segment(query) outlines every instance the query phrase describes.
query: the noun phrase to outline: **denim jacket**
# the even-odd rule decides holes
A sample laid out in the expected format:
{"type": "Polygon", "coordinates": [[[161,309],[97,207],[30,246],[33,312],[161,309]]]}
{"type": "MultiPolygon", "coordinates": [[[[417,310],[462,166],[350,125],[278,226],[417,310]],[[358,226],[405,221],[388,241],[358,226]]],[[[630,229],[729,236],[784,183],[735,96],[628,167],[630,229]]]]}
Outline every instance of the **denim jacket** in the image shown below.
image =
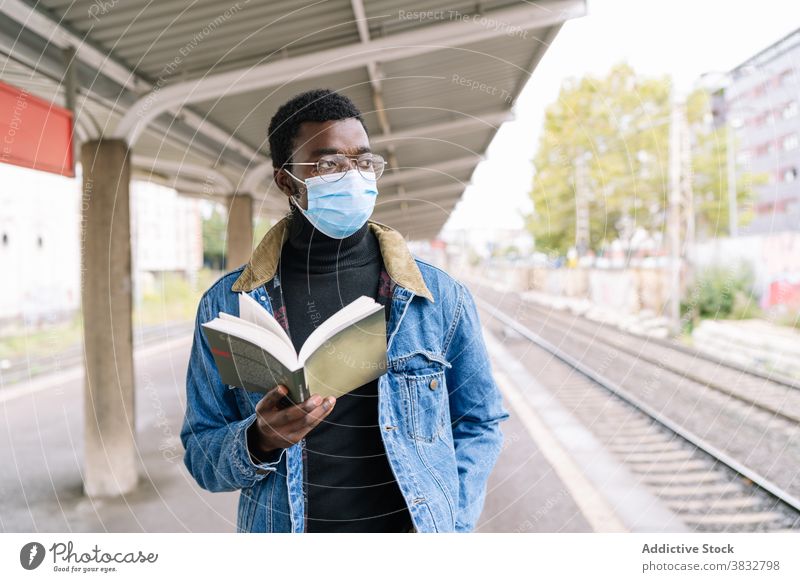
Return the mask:
{"type": "MultiPolygon", "coordinates": [[[[400,232],[370,219],[369,226],[378,239],[385,270],[390,278],[387,330],[388,370],[378,380],[379,423],[387,458],[406,502],[417,532],[472,532],[484,504],[487,479],[502,448],[503,436],[498,424],[509,417],[492,374],[473,297],[466,286],[440,269],[412,256],[400,232]]],[[[185,467],[203,489],[214,492],[240,490],[237,519],[237,532],[303,532],[305,519],[304,460],[305,439],[259,462],[248,453],[246,430],[256,419],[255,404],[264,396],[222,383],[200,324],[215,318],[220,311],[238,316],[238,292],[245,291],[275,316],[266,287],[275,281],[281,248],[288,235],[286,216],[267,231],[246,264],[220,277],[200,298],[186,379],[187,403],[181,434],[185,467]]]]}

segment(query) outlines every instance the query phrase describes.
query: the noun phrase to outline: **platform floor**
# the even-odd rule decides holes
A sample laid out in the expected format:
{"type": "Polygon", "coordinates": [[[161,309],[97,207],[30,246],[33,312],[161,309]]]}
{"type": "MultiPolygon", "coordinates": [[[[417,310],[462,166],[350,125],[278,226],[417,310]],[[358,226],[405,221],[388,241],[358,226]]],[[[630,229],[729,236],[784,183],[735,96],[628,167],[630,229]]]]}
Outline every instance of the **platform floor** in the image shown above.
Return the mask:
{"type": "MultiPolygon", "coordinates": [[[[238,492],[212,493],[202,490],[184,468],[179,437],[185,399],[183,382],[191,342],[185,338],[177,338],[166,343],[138,350],[135,357],[137,392],[137,437],[140,454],[140,486],[132,493],[113,500],[89,500],[81,495],[83,404],[81,370],[69,370],[33,380],[29,385],[0,390],[0,407],[7,430],[0,433],[0,463],[7,468],[0,477],[0,532],[234,532],[238,492]]],[[[484,509],[475,531],[480,532],[563,532],[626,531],[625,521],[590,505],[598,494],[580,473],[568,467],[569,454],[523,396],[528,387],[508,367],[508,353],[498,353],[490,326],[486,326],[487,342],[492,345],[493,363],[511,418],[501,426],[507,441],[489,481],[484,509]]]]}

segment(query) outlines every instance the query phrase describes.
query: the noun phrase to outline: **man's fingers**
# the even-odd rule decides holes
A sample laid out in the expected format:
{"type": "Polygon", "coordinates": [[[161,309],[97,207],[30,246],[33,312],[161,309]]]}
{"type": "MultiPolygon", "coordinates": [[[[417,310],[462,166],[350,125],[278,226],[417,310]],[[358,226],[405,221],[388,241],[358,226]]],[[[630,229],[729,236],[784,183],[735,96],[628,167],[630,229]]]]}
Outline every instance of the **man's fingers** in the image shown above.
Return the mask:
{"type": "Polygon", "coordinates": [[[271,390],[258,402],[256,407],[257,411],[262,412],[270,410],[276,407],[281,398],[287,393],[287,388],[284,386],[279,384],[271,390]]]}
{"type": "Polygon", "coordinates": [[[284,425],[288,425],[293,424],[303,419],[309,411],[305,407],[304,405],[299,405],[293,404],[287,408],[283,409],[276,418],[275,422],[284,425]]]}
{"type": "Polygon", "coordinates": [[[335,404],[335,398],[331,397],[324,399],[316,395],[299,405],[295,404],[287,408],[273,411],[263,417],[267,427],[275,434],[286,441],[291,443],[298,442],[307,433],[316,426],[332,411],[335,404]],[[313,402],[318,402],[317,406],[313,406],[313,402]],[[326,404],[330,407],[325,409],[326,404]],[[311,407],[309,411],[306,407],[311,407]]]}
{"type": "MultiPolygon", "coordinates": [[[[280,427],[274,425],[273,429],[282,434],[287,435],[297,433],[303,435],[320,422],[332,411],[333,406],[326,410],[321,399],[321,404],[311,410],[303,410],[302,407],[294,407],[295,410],[301,410],[299,416],[296,416],[290,421],[284,423],[282,418],[280,427]]],[[[332,397],[330,401],[335,401],[332,397]]]]}
{"type": "Polygon", "coordinates": [[[335,401],[331,396],[326,401],[330,407],[326,408],[323,404],[321,404],[311,411],[309,411],[304,420],[304,424],[309,430],[321,422],[326,416],[332,412],[335,401]]]}
{"type": "Polygon", "coordinates": [[[285,408],[277,410],[270,410],[268,415],[264,414],[264,420],[271,424],[274,429],[286,430],[289,429],[289,425],[293,425],[302,421],[307,414],[317,408],[323,403],[323,399],[319,395],[314,395],[299,405],[293,404],[285,408]]]}
{"type": "MultiPolygon", "coordinates": [[[[310,411],[303,411],[300,417],[291,423],[283,424],[279,427],[273,425],[272,430],[277,434],[286,442],[287,447],[297,443],[332,412],[333,406],[326,410],[324,406],[321,404],[310,411]]],[[[302,410],[302,407],[295,406],[293,408],[302,410]]],[[[331,398],[330,401],[335,403],[335,399],[331,398]]]]}

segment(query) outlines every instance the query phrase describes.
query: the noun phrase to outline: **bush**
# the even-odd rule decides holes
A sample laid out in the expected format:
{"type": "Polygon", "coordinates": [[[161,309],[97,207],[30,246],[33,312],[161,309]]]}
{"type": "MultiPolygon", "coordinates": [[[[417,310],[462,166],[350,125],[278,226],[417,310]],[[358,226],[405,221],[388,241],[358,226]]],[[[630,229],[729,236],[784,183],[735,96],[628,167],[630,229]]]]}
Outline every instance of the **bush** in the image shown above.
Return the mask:
{"type": "Polygon", "coordinates": [[[687,299],[682,303],[682,311],[692,317],[720,319],[731,318],[748,318],[758,314],[757,299],[753,292],[754,275],[749,265],[742,263],[736,267],[711,267],[700,273],[688,291],[687,299]]]}

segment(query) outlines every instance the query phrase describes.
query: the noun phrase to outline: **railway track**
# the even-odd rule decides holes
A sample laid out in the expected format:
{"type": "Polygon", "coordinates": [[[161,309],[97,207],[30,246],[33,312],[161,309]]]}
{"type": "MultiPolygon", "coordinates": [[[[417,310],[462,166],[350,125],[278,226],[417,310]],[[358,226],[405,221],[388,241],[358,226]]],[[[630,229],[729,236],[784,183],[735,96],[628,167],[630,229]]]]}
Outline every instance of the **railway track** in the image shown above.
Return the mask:
{"type": "Polygon", "coordinates": [[[679,375],[683,378],[740,401],[791,423],[800,424],[800,386],[794,381],[732,366],[694,350],[672,343],[634,335],[612,326],[596,323],[581,317],[546,308],[540,305],[528,302],[527,307],[552,320],[568,327],[571,334],[579,334],[585,338],[600,339],[607,345],[653,365],[661,366],[679,375]]]}
{"type": "MultiPolygon", "coordinates": [[[[686,425],[685,418],[649,399],[638,389],[642,375],[660,376],[669,383],[682,382],[702,396],[696,403],[695,416],[703,416],[702,403],[715,402],[709,409],[718,410],[735,402],[740,410],[747,409],[761,423],[766,442],[782,442],[791,453],[784,455],[785,460],[800,456],[800,428],[790,412],[782,411],[777,400],[762,398],[757,404],[750,402],[744,394],[725,390],[720,377],[704,378],[696,365],[688,374],[678,375],[683,364],[670,361],[666,366],[660,358],[668,358],[668,354],[648,354],[642,359],[636,348],[611,332],[607,343],[605,330],[591,330],[588,325],[556,316],[543,318],[542,309],[528,308],[516,294],[507,293],[498,301],[496,292],[476,283],[476,300],[494,321],[484,323],[510,333],[507,338],[525,364],[535,371],[535,376],[615,454],[627,465],[638,480],[652,491],[690,527],[701,532],[741,531],[800,531],[800,500],[795,493],[797,464],[789,468],[789,473],[796,475],[789,488],[785,482],[776,481],[749,457],[741,457],[736,446],[732,451],[686,425]],[[639,371],[638,375],[626,375],[623,360],[629,360],[639,371]],[[534,331],[529,323],[537,317],[540,329],[534,331]],[[481,298],[488,295],[494,298],[491,303],[481,298]],[[701,378],[699,383],[686,376],[701,378]]],[[[796,391],[794,387],[782,385],[783,389],[796,391]]]]}
{"type": "MultiPolygon", "coordinates": [[[[0,365],[0,390],[31,379],[37,376],[45,374],[59,372],[72,367],[82,365],[84,356],[82,343],[77,343],[62,350],[51,353],[47,355],[21,358],[0,365]]],[[[133,341],[135,349],[174,338],[193,334],[194,322],[189,322],[173,322],[144,326],[135,326],[133,332],[133,341]]]]}

